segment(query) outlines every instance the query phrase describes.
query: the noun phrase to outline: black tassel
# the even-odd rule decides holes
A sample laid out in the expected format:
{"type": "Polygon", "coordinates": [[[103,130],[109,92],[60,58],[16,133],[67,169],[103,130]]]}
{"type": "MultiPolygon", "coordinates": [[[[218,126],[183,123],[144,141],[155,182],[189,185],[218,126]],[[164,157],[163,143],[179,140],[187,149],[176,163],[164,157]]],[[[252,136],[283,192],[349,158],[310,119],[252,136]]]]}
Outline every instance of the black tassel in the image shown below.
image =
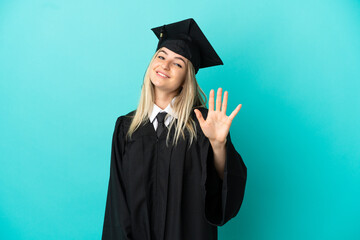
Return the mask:
{"type": "Polygon", "coordinates": [[[161,44],[166,38],[166,33],[165,26],[167,25],[163,25],[161,28],[160,33],[159,40],[157,48],[158,51],[159,47],[161,44]]]}

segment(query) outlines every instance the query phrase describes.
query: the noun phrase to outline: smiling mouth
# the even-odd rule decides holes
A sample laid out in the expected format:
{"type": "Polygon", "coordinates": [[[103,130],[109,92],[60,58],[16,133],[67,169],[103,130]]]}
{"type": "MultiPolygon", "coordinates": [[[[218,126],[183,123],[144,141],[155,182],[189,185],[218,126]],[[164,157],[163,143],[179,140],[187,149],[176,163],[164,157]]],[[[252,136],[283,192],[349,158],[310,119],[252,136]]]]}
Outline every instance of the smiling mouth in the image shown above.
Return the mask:
{"type": "Polygon", "coordinates": [[[156,72],[157,75],[163,78],[170,78],[168,76],[159,72],[156,72]]]}

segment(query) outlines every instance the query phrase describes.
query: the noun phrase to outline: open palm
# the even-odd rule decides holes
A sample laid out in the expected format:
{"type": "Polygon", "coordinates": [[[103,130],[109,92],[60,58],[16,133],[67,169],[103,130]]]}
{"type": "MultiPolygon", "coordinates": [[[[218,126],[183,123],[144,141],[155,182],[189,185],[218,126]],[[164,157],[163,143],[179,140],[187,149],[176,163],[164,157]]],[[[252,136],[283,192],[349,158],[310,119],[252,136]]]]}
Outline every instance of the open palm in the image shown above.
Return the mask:
{"type": "Polygon", "coordinates": [[[229,116],[226,116],[227,103],[228,97],[228,93],[229,92],[225,91],[224,96],[223,103],[221,98],[222,96],[222,90],[220,87],[217,92],[216,105],[216,109],[214,109],[214,90],[210,91],[209,103],[209,107],[207,116],[206,121],[203,117],[200,111],[197,109],[194,110],[197,118],[199,122],[201,128],[204,134],[209,140],[211,142],[221,143],[225,143],[232,121],[239,111],[242,105],[243,104],[238,105],[229,116]]]}

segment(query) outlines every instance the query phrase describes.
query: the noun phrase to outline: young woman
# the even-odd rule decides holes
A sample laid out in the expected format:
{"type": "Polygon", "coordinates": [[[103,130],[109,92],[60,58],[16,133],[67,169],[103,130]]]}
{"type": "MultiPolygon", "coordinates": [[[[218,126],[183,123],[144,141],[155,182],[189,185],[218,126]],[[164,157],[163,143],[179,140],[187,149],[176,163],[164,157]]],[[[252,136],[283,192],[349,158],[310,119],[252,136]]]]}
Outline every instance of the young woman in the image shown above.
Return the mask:
{"type": "Polygon", "coordinates": [[[243,200],[247,173],[247,169],[241,157],[232,144],[229,131],[232,121],[241,108],[240,103],[228,117],[226,113],[228,94],[226,90],[222,101],[222,88],[218,89],[215,103],[214,90],[210,90],[209,109],[206,109],[206,96],[197,83],[195,75],[200,68],[224,64],[218,56],[194,20],[192,18],[152,29],[159,39],[157,50],[152,58],[145,75],[139,104],[136,110],[117,118],[113,135],[109,183],[103,229],[102,239],[153,240],[200,240],[217,239],[217,226],[221,226],[237,215],[243,200]]]}

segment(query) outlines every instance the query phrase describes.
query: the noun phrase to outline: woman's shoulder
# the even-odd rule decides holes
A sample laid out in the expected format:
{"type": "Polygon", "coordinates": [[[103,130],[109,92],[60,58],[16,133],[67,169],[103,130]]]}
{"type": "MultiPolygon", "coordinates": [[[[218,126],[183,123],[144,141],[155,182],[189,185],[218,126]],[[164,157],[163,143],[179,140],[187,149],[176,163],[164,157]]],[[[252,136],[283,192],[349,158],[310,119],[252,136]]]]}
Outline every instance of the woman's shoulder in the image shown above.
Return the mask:
{"type": "Polygon", "coordinates": [[[136,112],[136,110],[137,109],[133,110],[124,115],[120,116],[121,117],[125,120],[127,121],[131,120],[134,116],[136,112]]]}
{"type": "Polygon", "coordinates": [[[134,111],[131,111],[126,114],[118,116],[116,121],[116,125],[129,126],[130,126],[131,122],[131,120],[135,114],[136,110],[132,110],[134,111]]]}
{"type": "MultiPolygon", "coordinates": [[[[136,109],[131,111],[126,114],[118,116],[116,122],[116,126],[122,125],[121,126],[121,128],[128,129],[130,126],[133,118],[136,112],[136,109]]],[[[204,119],[206,119],[207,118],[208,110],[206,107],[200,106],[196,106],[198,107],[193,107],[191,114],[193,119],[197,122],[197,119],[193,110],[196,109],[197,109],[201,112],[204,119]]]]}

